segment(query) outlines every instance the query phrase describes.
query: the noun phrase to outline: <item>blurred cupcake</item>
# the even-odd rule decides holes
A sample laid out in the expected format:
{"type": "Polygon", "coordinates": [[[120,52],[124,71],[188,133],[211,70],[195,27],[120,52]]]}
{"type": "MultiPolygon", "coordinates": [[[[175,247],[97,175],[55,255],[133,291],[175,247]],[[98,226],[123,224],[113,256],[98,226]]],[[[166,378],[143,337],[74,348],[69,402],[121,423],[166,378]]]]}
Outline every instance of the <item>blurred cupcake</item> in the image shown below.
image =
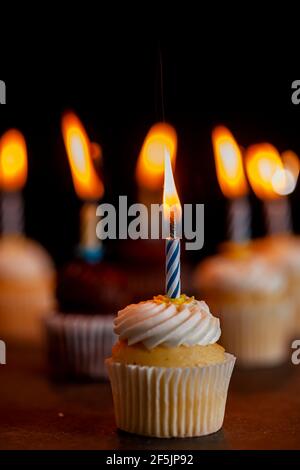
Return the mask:
{"type": "Polygon", "coordinates": [[[237,357],[238,365],[249,366],[272,366],[281,363],[287,358],[288,348],[288,342],[293,320],[293,308],[287,288],[287,282],[284,273],[261,256],[255,254],[249,249],[242,249],[238,251],[228,252],[206,259],[197,267],[194,277],[194,284],[197,290],[210,305],[212,310],[219,312],[222,328],[221,344],[230,349],[237,357]]]}
{"type": "Polygon", "coordinates": [[[212,316],[206,303],[182,295],[179,299],[171,299],[165,296],[158,296],[148,301],[130,305],[119,312],[115,322],[115,333],[119,335],[119,341],[113,348],[112,357],[106,360],[112,389],[117,427],[125,431],[153,437],[185,437],[200,436],[216,432],[222,427],[228,388],[235,360],[232,355],[225,353],[224,349],[216,343],[221,333],[218,319],[212,316]]]}
{"type": "Polygon", "coordinates": [[[57,296],[60,306],[64,312],[68,313],[76,311],[81,312],[93,314],[98,311],[104,313],[112,313],[128,300],[127,283],[126,274],[112,264],[104,261],[96,263],[89,263],[82,259],[78,258],[67,265],[58,273],[57,296]]]}
{"type": "Polygon", "coordinates": [[[113,332],[113,312],[128,300],[127,281],[123,273],[115,267],[104,262],[96,263],[89,263],[79,259],[66,266],[59,275],[57,294],[60,306],[60,311],[47,319],[47,327],[50,363],[55,374],[61,377],[86,378],[97,379],[107,377],[104,359],[109,355],[116,338],[113,332]]]}
{"type": "Polygon", "coordinates": [[[39,244],[22,236],[5,236],[0,239],[0,335],[3,340],[18,342],[27,342],[40,344],[42,340],[41,318],[53,310],[55,306],[55,272],[53,264],[49,256],[39,244]]]}
{"type": "Polygon", "coordinates": [[[299,336],[300,332],[300,291],[299,287],[300,283],[300,237],[290,235],[275,235],[256,240],[254,243],[255,248],[260,253],[268,258],[272,264],[276,265],[284,271],[288,280],[288,287],[291,298],[294,305],[295,315],[295,319],[293,332],[293,336],[299,336]]]}

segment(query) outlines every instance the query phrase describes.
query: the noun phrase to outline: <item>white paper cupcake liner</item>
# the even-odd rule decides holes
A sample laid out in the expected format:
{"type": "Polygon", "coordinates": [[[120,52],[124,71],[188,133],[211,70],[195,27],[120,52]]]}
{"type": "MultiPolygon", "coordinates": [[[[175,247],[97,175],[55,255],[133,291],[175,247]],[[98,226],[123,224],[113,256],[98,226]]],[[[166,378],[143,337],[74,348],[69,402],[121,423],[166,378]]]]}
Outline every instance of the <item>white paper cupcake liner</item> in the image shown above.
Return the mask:
{"type": "Polygon", "coordinates": [[[102,379],[107,378],[107,370],[105,366],[105,359],[111,355],[112,346],[116,341],[116,337],[113,331],[113,316],[104,316],[96,315],[94,316],[56,314],[46,319],[46,327],[48,343],[49,358],[54,372],[61,376],[71,376],[81,378],[102,379]]]}
{"type": "Polygon", "coordinates": [[[235,361],[235,357],[230,354],[226,354],[225,362],[203,367],[179,368],[169,368],[128,365],[115,362],[111,358],[106,360],[112,389],[117,427],[127,432],[156,437],[193,437],[206,435],[216,432],[222,427],[225,409],[228,388],[235,361]]]}
{"type": "Polygon", "coordinates": [[[232,303],[210,302],[212,311],[217,313],[220,318],[222,335],[219,342],[227,349],[228,349],[237,357],[237,365],[247,367],[265,367],[278,365],[286,360],[289,352],[289,342],[294,320],[294,309],[292,304],[289,299],[275,302],[266,300],[256,301],[254,298],[252,302],[243,303],[232,303]]]}

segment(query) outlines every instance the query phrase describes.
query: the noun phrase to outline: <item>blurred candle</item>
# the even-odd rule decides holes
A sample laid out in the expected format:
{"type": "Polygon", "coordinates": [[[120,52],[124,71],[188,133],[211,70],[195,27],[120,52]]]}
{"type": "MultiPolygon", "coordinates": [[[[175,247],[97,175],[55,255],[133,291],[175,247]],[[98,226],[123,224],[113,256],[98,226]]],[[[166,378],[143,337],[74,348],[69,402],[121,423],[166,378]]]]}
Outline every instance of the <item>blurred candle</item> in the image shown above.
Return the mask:
{"type": "Polygon", "coordinates": [[[95,147],[91,145],[85,130],[80,120],[74,113],[68,112],[63,115],[62,120],[62,131],[70,167],[75,190],[79,198],[84,201],[81,211],[81,222],[80,231],[81,235],[80,242],[80,254],[88,261],[98,261],[102,255],[102,242],[97,238],[96,231],[97,220],[96,215],[97,201],[103,196],[104,190],[104,186],[97,173],[93,164],[91,152],[95,147]]]}
{"type": "Polygon", "coordinates": [[[180,297],[181,286],[180,281],[180,238],[181,234],[182,212],[181,206],[174,181],[170,157],[168,150],[166,150],[165,153],[164,189],[163,196],[163,201],[164,223],[169,226],[169,235],[166,239],[166,295],[171,298],[176,298],[180,297]]]}
{"type": "Polygon", "coordinates": [[[249,202],[247,196],[248,188],[244,171],[241,150],[231,132],[225,126],[217,126],[212,133],[212,139],[216,169],[218,181],[223,194],[229,200],[228,213],[228,236],[231,241],[238,242],[248,241],[251,236],[251,218],[249,202]]]}
{"type": "Polygon", "coordinates": [[[289,203],[286,195],[291,193],[295,187],[295,178],[292,172],[283,165],[284,160],[288,165],[289,157],[284,156],[282,160],[278,151],[272,144],[264,143],[250,146],[246,152],[246,166],[248,178],[252,188],[257,197],[263,201],[265,211],[266,227],[269,234],[289,233],[292,229],[291,213],[289,203]]]}
{"type": "Polygon", "coordinates": [[[23,200],[21,191],[26,182],[27,176],[27,151],[25,139],[21,133],[17,130],[11,129],[2,136],[0,143],[0,186],[2,190],[2,234],[19,234],[23,233],[24,219],[23,200]]]}

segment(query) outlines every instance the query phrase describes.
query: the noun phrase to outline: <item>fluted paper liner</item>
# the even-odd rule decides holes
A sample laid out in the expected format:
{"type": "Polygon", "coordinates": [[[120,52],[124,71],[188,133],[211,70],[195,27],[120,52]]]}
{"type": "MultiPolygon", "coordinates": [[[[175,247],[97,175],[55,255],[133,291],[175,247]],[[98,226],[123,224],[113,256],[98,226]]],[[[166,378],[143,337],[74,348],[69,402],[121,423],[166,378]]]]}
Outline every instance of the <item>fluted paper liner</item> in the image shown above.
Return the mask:
{"type": "Polygon", "coordinates": [[[111,353],[112,347],[116,340],[116,336],[113,332],[113,316],[104,316],[96,315],[94,316],[56,314],[46,319],[49,357],[53,370],[61,376],[88,377],[94,379],[100,379],[107,378],[107,370],[105,366],[105,360],[111,353]]]}
{"type": "Polygon", "coordinates": [[[236,357],[226,353],[224,362],[203,367],[177,368],[152,367],[133,365],[128,365],[115,362],[110,358],[106,362],[112,389],[117,427],[127,432],[156,437],[193,437],[206,435],[216,432],[222,427],[225,409],[228,388],[236,357]]]}

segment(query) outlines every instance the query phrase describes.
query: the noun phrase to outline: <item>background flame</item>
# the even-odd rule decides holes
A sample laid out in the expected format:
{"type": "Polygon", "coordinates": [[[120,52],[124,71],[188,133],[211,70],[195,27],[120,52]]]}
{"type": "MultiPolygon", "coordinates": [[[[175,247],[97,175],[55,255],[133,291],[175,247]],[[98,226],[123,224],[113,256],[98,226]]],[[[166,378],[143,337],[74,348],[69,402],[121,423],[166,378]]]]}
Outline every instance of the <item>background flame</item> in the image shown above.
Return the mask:
{"type": "Polygon", "coordinates": [[[265,143],[250,146],[246,153],[246,165],[247,173],[252,189],[259,198],[264,199],[277,199],[280,195],[280,187],[283,187],[284,183],[282,179],[282,173],[284,169],[279,153],[273,145],[265,143]]]}
{"type": "Polygon", "coordinates": [[[273,188],[276,193],[280,195],[286,195],[291,194],[294,190],[296,186],[299,174],[299,160],[297,155],[292,151],[288,150],[283,152],[281,156],[283,165],[283,169],[276,171],[272,178],[272,182],[273,188]]]}
{"type": "Polygon", "coordinates": [[[28,169],[27,162],[27,152],[26,143],[22,133],[15,129],[11,129],[2,136],[0,144],[0,182],[1,188],[5,191],[16,191],[22,189],[22,188],[26,182],[28,169]]]}
{"type": "Polygon", "coordinates": [[[244,196],[248,191],[248,189],[244,171],[241,150],[231,132],[225,126],[217,126],[212,133],[212,138],[216,169],[217,176],[220,187],[224,195],[229,198],[235,198],[244,196]]]}
{"type": "Polygon", "coordinates": [[[78,196],[84,200],[95,200],[101,198],[104,192],[104,187],[102,182],[97,174],[93,164],[90,151],[91,147],[88,137],[84,128],[78,117],[73,113],[64,113],[62,120],[62,132],[70,166],[75,190],[78,196]]]}
{"type": "Polygon", "coordinates": [[[173,168],[175,167],[176,154],[177,148],[177,137],[175,129],[171,125],[164,123],[157,123],[149,130],[142,147],[138,160],[136,170],[136,178],[139,185],[150,190],[156,190],[162,187],[164,175],[164,171],[165,151],[167,150],[169,154],[173,168]]]}
{"type": "Polygon", "coordinates": [[[286,170],[290,171],[293,176],[295,180],[295,184],[297,183],[298,175],[299,177],[300,164],[299,159],[296,153],[290,150],[285,151],[281,154],[283,165],[286,170]]]}

